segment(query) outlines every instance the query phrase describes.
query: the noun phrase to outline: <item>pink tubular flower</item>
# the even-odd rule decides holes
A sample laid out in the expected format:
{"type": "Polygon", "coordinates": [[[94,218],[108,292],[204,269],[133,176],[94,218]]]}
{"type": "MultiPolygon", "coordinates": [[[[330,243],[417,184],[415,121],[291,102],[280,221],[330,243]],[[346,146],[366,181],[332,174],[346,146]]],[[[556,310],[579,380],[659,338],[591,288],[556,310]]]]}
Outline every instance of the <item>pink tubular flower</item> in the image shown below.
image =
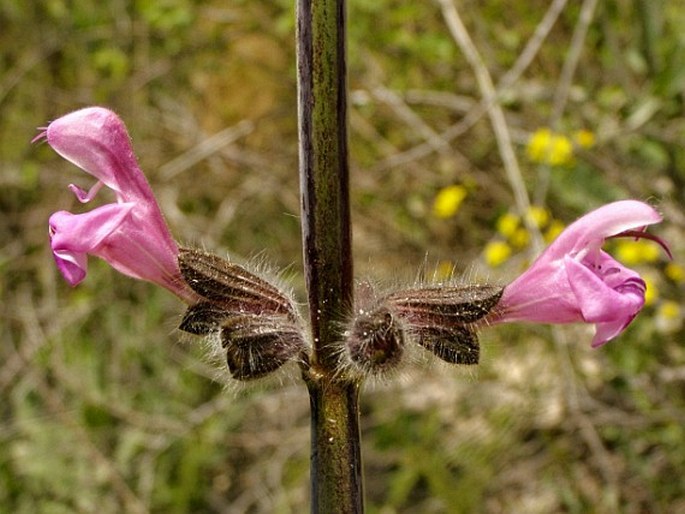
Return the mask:
{"type": "Polygon", "coordinates": [[[49,231],[52,251],[58,268],[69,284],[75,286],[85,278],[87,271],[87,254],[94,255],[103,259],[120,272],[126,275],[161,285],[184,299],[192,297],[181,278],[177,258],[179,250],[170,233],[148,183],[136,161],[125,126],[117,115],[105,108],[91,107],[71,113],[52,122],[34,141],[45,138],[50,146],[59,154],[99,180],[87,191],[73,184],[68,186],[82,204],[91,201],[104,184],[116,194],[116,203],[107,204],[82,214],[59,211],[50,216],[49,231]]]}
{"type": "Polygon", "coordinates": [[[660,222],[662,218],[656,210],[644,203],[632,200],[613,202],[599,208],[582,217],[565,229],[561,234],[539,257],[530,268],[505,288],[501,299],[489,321],[495,323],[523,321],[543,323],[566,323],[577,322],[594,323],[597,329],[591,346],[598,347],[618,335],[626,328],[644,305],[646,285],[638,273],[622,265],[601,249],[606,239],[621,236],[652,239],[661,244],[668,253],[668,248],[661,240],[644,232],[646,226],[660,222]]]}

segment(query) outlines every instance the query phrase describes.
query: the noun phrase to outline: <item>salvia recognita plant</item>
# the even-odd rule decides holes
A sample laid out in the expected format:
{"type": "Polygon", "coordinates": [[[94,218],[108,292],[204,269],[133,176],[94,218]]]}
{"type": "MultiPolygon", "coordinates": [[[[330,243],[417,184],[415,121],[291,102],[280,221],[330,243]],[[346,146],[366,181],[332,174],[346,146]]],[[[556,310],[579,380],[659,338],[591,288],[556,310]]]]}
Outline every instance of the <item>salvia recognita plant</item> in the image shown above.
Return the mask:
{"type": "Polygon", "coordinates": [[[87,255],[99,256],[121,273],[165,287],[189,305],[179,327],[183,331],[207,338],[224,352],[229,373],[234,380],[247,381],[267,376],[289,362],[297,362],[311,398],[312,442],[311,477],[313,513],[363,512],[358,396],[362,381],[370,375],[384,375],[398,368],[408,350],[424,349],[449,364],[472,365],[479,362],[478,330],[483,326],[511,322],[556,323],[582,322],[596,325],[593,346],[601,345],[620,334],[644,306],[646,286],[641,277],[601,250],[607,238],[626,237],[652,239],[669,251],[661,240],[645,232],[646,227],[661,221],[659,213],[648,204],[633,200],[618,201],[596,209],[569,226],[521,276],[505,287],[479,284],[430,284],[377,292],[366,282],[360,282],[358,299],[354,300],[349,217],[346,119],[345,21],[343,0],[298,0],[298,70],[302,227],[309,312],[308,324],[289,293],[256,272],[205,251],[180,247],[173,239],[149,185],[136,160],[126,128],[117,115],[101,106],[82,109],[53,121],[39,134],[56,152],[94,177],[97,182],[88,190],[69,185],[80,203],[89,203],[104,185],[113,191],[117,200],[80,214],[58,211],[49,220],[50,243],[57,267],[68,283],[76,287],[87,275],[87,255]]]}

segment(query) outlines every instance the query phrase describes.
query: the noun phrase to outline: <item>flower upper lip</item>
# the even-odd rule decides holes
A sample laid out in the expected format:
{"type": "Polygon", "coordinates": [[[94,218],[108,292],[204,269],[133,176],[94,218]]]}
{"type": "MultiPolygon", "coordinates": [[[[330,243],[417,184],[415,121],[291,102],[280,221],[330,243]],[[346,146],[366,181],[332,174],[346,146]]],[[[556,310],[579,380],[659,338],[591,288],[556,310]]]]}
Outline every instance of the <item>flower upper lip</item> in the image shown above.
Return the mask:
{"type": "Polygon", "coordinates": [[[90,107],[68,114],[50,123],[45,131],[44,137],[52,148],[63,157],[93,176],[116,193],[118,201],[137,198],[147,201],[154,197],[148,183],[139,167],[131,147],[129,136],[123,123],[112,111],[98,107],[90,107]]]}
{"type": "Polygon", "coordinates": [[[550,247],[549,250],[557,248],[565,253],[577,252],[594,243],[602,243],[605,239],[617,236],[626,232],[632,233],[638,229],[642,230],[649,225],[662,221],[661,215],[649,205],[635,200],[623,200],[606,205],[587,214],[568,227],[550,247]]]}

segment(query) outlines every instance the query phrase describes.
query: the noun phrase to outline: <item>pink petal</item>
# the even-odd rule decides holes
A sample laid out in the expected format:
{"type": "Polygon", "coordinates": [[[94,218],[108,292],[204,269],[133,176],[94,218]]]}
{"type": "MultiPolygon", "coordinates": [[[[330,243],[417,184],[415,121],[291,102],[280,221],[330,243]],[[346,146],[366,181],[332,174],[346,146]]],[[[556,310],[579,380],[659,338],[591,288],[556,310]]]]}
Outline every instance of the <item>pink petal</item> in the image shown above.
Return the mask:
{"type": "Polygon", "coordinates": [[[53,214],[49,221],[51,237],[51,246],[54,252],[65,251],[83,253],[93,253],[102,242],[112,233],[120,227],[132,211],[134,204],[108,204],[85,213],[76,215],[66,211],[60,211],[53,214]]]}
{"type": "MultiPolygon", "coordinates": [[[[550,323],[585,322],[596,324],[596,333],[592,345],[597,347],[616,336],[627,327],[644,305],[646,285],[637,272],[627,268],[600,249],[607,238],[620,235],[641,237],[645,227],[661,221],[659,213],[649,205],[638,201],[628,200],[606,205],[582,217],[567,228],[557,239],[533,264],[530,268],[505,288],[498,306],[488,318],[491,323],[519,321],[550,323]]],[[[668,246],[658,238],[650,236],[664,248],[668,252],[668,246]]]]}
{"type": "Polygon", "coordinates": [[[624,320],[618,320],[613,322],[599,323],[596,326],[596,331],[590,346],[594,348],[601,346],[617,336],[628,326],[635,316],[629,318],[624,320]]]}
{"type": "Polygon", "coordinates": [[[582,320],[575,296],[570,288],[566,270],[561,263],[549,263],[530,269],[505,288],[499,304],[499,319],[510,321],[525,321],[545,323],[568,323],[582,320]]]}
{"type": "Polygon", "coordinates": [[[56,251],[53,251],[53,256],[59,271],[72,288],[77,285],[86,277],[87,271],[87,255],[83,253],[72,252],[68,250],[60,250],[56,251]]]}
{"type": "Polygon", "coordinates": [[[120,201],[143,200],[147,202],[155,201],[150,188],[136,161],[125,126],[119,117],[110,110],[98,107],[90,107],[73,112],[50,123],[46,131],[48,144],[59,154],[95,177],[117,193],[120,201]]]}
{"type": "Polygon", "coordinates": [[[567,227],[562,233],[548,248],[541,257],[547,260],[557,259],[566,254],[574,255],[579,252],[598,250],[607,238],[629,230],[640,229],[646,226],[660,222],[663,218],[654,208],[645,203],[634,200],[624,200],[605,205],[583,216],[567,227]]]}
{"type": "Polygon", "coordinates": [[[87,191],[73,184],[68,187],[82,204],[91,201],[104,184],[115,191],[118,203],[106,205],[84,214],[77,215],[64,211],[56,213],[50,218],[51,247],[58,267],[70,284],[75,285],[85,277],[87,269],[87,255],[97,256],[124,274],[161,285],[191,303],[198,299],[181,279],[177,258],[179,250],[171,235],[149,185],[136,161],[125,126],[116,114],[104,108],[92,107],[74,112],[55,120],[35,140],[45,139],[62,156],[99,180],[87,191]]]}
{"type": "Polygon", "coordinates": [[[582,313],[583,320],[590,323],[611,322],[630,319],[639,311],[644,302],[644,293],[641,298],[632,291],[623,294],[607,286],[604,280],[583,264],[567,256],[564,260],[568,275],[569,284],[577,299],[578,305],[582,313]]]}

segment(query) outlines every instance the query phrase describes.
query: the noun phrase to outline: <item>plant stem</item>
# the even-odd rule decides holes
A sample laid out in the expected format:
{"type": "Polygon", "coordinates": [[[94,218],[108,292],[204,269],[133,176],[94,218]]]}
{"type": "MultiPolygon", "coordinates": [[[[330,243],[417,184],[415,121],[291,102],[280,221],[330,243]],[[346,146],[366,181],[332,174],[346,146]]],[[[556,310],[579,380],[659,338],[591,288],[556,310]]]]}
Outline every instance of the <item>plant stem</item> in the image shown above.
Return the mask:
{"type": "Polygon", "coordinates": [[[339,373],[338,361],[343,322],[352,305],[353,293],[347,137],[347,114],[345,18],[345,0],[297,0],[297,33],[300,176],[305,274],[309,300],[313,346],[309,369],[305,373],[311,401],[311,457],[312,513],[363,513],[363,491],[359,429],[359,384],[339,373]]]}

